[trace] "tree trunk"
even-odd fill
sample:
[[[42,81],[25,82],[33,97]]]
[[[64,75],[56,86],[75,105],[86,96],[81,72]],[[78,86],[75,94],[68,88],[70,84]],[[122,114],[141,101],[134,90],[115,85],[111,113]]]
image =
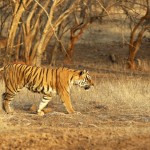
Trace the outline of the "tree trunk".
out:
[[[17,43],[16,49],[15,52],[16,50],[15,55],[15,61],[18,61],[19,59],[19,54],[21,43],[21,28],[20,31],[18,34]]]
[[[39,41],[39,45],[37,49],[36,61],[37,61],[36,63],[39,67],[41,64],[42,55],[46,48],[48,44],[48,43],[54,34],[57,39],[57,36],[55,32],[55,28],[56,30],[60,24],[70,15],[76,6],[76,2],[77,2],[79,1],[73,2],[75,1],[69,1],[69,5],[66,9],[56,20],[53,24],[52,24],[54,12],[55,12],[56,7],[59,3],[59,1],[57,2],[58,1],[53,1],[53,4],[49,13],[49,17],[45,26],[41,40]]]
[[[61,43],[60,43],[63,33],[62,23],[63,24],[62,22],[58,27],[57,33],[57,37],[59,38],[59,42],[57,38],[56,40],[54,45],[55,45],[51,52],[50,66],[55,66],[56,64],[56,60],[58,48],[59,50],[61,46]]]
[[[138,68],[137,67],[135,63],[135,57],[140,47],[142,40],[144,32],[149,28],[149,24],[148,26],[146,23],[150,18],[149,8],[147,8],[147,11],[144,17],[143,16],[140,20],[135,26],[132,32],[131,33],[129,48],[129,52],[128,63],[129,67],[128,65],[129,69],[130,69],[134,70]],[[137,28],[138,30],[141,25],[142,27],[142,28],[139,32],[137,37],[135,41],[134,39],[136,35],[135,34],[137,30]]]
[[[23,5],[21,4],[20,6],[20,1],[16,1],[15,3],[15,7],[13,17],[11,26],[8,37],[7,46],[6,50],[7,56],[5,61],[8,62],[10,62],[12,58],[11,57],[13,56],[11,56],[13,53],[13,48],[15,40],[16,33],[20,19],[22,15],[22,14],[25,10]],[[27,5],[26,6],[30,4],[32,2],[30,1],[26,2]]]
[[[64,61],[64,63],[66,63],[67,64],[72,62],[73,52],[73,51],[75,44],[79,38],[80,38],[83,33],[84,29],[88,26],[86,25],[89,25],[89,22],[85,23],[82,23],[73,27],[70,32],[70,41],[67,51],[66,57]]]
[[[59,47],[59,42],[57,41],[56,40],[54,48],[52,49],[51,54],[50,66],[55,66],[56,64],[57,51]]]

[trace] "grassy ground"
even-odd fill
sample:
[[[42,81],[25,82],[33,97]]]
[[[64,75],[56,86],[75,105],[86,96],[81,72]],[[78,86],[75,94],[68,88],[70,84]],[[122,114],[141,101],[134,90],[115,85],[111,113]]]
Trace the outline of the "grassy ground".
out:
[[[117,76],[111,73],[103,74],[103,76],[99,75],[94,76],[93,72],[95,83],[94,88],[87,92],[77,87],[73,87],[71,92],[72,102],[75,109],[76,110],[81,112],[81,114],[68,115],[66,111],[59,98],[59,97],[54,98],[50,103],[48,107],[52,108],[52,112],[48,113],[42,117],[38,116],[29,110],[32,104],[37,106],[40,100],[41,95],[31,93],[25,89],[18,94],[13,102],[13,106],[16,113],[13,115],[9,115],[2,112],[0,116],[1,120],[0,121],[0,140],[1,138],[0,147],[4,149],[14,149],[18,148],[24,149],[28,148],[33,149],[40,149],[44,146],[44,149],[94,149],[149,149],[150,129],[150,83],[148,78],[128,76]],[[4,85],[1,81],[1,87],[0,92],[4,92]]]

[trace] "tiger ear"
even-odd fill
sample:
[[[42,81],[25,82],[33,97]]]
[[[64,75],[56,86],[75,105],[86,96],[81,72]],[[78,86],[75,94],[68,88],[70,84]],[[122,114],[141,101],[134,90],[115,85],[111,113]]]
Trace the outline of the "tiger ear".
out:
[[[84,70],[83,73],[88,73],[88,71],[86,70]]]
[[[79,76],[83,75],[84,73],[85,72],[81,71],[79,72]]]
[[[79,72],[79,76],[80,76],[87,72],[86,70],[83,70]]]

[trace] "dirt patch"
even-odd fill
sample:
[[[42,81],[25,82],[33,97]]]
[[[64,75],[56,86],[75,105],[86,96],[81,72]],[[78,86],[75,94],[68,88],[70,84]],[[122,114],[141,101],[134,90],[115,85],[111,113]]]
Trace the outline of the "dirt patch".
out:
[[[30,114],[26,112],[18,112],[13,115],[5,115],[1,116],[2,120],[0,135],[0,145],[1,149],[76,149],[119,149],[149,149],[150,145],[149,141],[150,137],[150,116],[148,122],[141,120],[135,120],[133,115],[131,120],[130,116],[123,117],[113,116],[107,114],[107,116],[96,113],[100,115],[95,115],[89,111],[87,114],[83,114],[77,115],[78,114],[71,115],[63,113],[55,112],[50,113],[42,117],[40,117],[34,114]]]
[[[84,106],[83,110],[81,106],[81,113],[77,114],[67,114],[63,107],[59,106],[59,102],[54,102],[49,105],[53,105],[53,111],[48,113],[43,116],[38,116],[32,112],[36,109],[30,110],[29,109],[31,105],[27,105],[22,109],[19,104],[17,108],[13,115],[5,114],[3,111],[0,116],[1,120],[0,121],[0,148],[3,149],[53,149],[55,150],[60,149],[69,150],[86,149],[90,150],[109,149],[119,150],[124,149],[149,149],[150,145],[149,141],[150,137],[150,116],[146,115],[128,114],[120,113],[112,113],[109,106],[100,104],[99,102],[89,101]],[[55,108],[56,105],[62,109],[60,110]],[[78,109],[80,110],[80,106]]]

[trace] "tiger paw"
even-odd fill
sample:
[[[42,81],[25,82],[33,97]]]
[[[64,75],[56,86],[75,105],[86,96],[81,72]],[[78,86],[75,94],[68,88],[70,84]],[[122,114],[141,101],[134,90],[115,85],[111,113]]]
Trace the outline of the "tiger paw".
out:
[[[74,114],[81,115],[81,112],[76,111],[75,113],[74,111]]]
[[[40,111],[36,113],[40,116],[44,116],[44,112],[42,111]]]

